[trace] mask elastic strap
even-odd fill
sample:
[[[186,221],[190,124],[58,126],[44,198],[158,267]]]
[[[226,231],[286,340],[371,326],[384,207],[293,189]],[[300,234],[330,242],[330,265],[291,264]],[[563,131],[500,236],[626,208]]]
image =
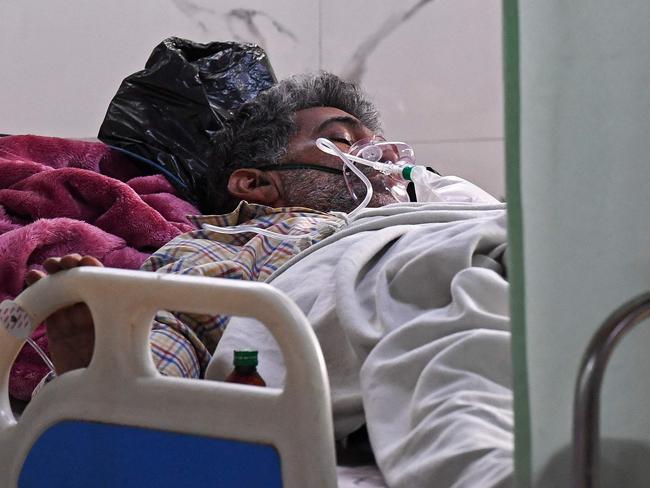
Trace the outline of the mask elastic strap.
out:
[[[222,234],[227,234],[231,235],[235,234],[250,233],[260,234],[272,238],[280,240],[300,240],[318,235],[315,233],[308,233],[296,235],[283,234],[252,226],[241,225],[237,226],[227,227],[217,226],[209,224],[202,224],[203,229]]]
[[[252,226],[247,226],[243,225],[228,227],[216,226],[208,224],[203,224],[201,228],[222,234],[230,234],[253,233],[280,240],[302,240],[306,238],[315,237],[318,233],[309,233],[294,235],[283,234]],[[287,163],[285,164],[270,164],[254,167],[255,169],[264,170],[269,170],[282,171],[287,170],[310,169],[343,176],[343,171],[339,169],[305,163]]]
[[[341,176],[344,174],[342,170],[325,166],[311,164],[305,163],[287,163],[285,164],[269,164],[256,167],[254,169],[265,170],[273,170],[277,171],[292,170],[302,169],[313,170],[334,174]]]

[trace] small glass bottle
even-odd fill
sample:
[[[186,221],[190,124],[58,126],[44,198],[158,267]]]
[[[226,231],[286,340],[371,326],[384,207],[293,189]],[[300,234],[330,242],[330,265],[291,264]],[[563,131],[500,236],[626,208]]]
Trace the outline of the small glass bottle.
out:
[[[248,351],[234,351],[234,356],[233,361],[234,369],[225,380],[227,382],[259,386],[266,386],[265,382],[257,372],[258,358],[258,352],[256,351],[246,350]]]

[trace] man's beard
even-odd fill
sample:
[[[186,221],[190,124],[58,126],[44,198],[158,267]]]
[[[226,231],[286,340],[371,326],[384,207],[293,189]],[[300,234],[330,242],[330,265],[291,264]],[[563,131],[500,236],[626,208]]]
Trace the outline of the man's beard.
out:
[[[322,174],[315,179],[312,170],[302,172],[285,172],[281,177],[285,193],[284,198],[288,205],[305,207],[325,212],[329,211],[352,212],[361,202],[365,196],[367,190],[364,184],[359,180],[360,185],[354,184],[354,189],[359,201],[355,200],[350,194],[342,177],[328,174]],[[373,195],[367,207],[378,207],[397,202],[381,182],[373,179],[371,182],[373,186]]]

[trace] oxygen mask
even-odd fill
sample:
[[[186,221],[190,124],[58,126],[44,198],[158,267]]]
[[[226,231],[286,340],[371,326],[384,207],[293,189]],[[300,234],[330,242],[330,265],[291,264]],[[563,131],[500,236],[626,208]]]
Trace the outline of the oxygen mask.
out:
[[[374,137],[360,140],[350,147],[349,152],[343,152],[330,140],[320,137],[316,142],[319,149],[328,154],[338,156],[343,162],[343,174],[346,186],[351,196],[359,205],[350,215],[356,214],[368,205],[374,192],[391,195],[395,202],[408,202],[407,183],[402,176],[402,170],[407,166],[413,166],[415,162],[414,152],[411,146],[403,142],[387,141],[381,137]]]

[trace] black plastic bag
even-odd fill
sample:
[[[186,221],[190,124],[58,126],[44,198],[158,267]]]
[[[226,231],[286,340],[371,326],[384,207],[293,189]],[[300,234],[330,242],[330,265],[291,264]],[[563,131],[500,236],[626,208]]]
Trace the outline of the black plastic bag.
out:
[[[257,45],[231,42],[214,42],[203,44],[173,37],[165,40],[154,49],[143,70],[129,76],[124,80],[110,104],[98,136],[105,143],[128,153],[148,169],[161,172],[190,200],[195,201],[202,176],[211,153],[212,135],[222,128],[235,109],[275,83],[276,79],[265,52]]]

